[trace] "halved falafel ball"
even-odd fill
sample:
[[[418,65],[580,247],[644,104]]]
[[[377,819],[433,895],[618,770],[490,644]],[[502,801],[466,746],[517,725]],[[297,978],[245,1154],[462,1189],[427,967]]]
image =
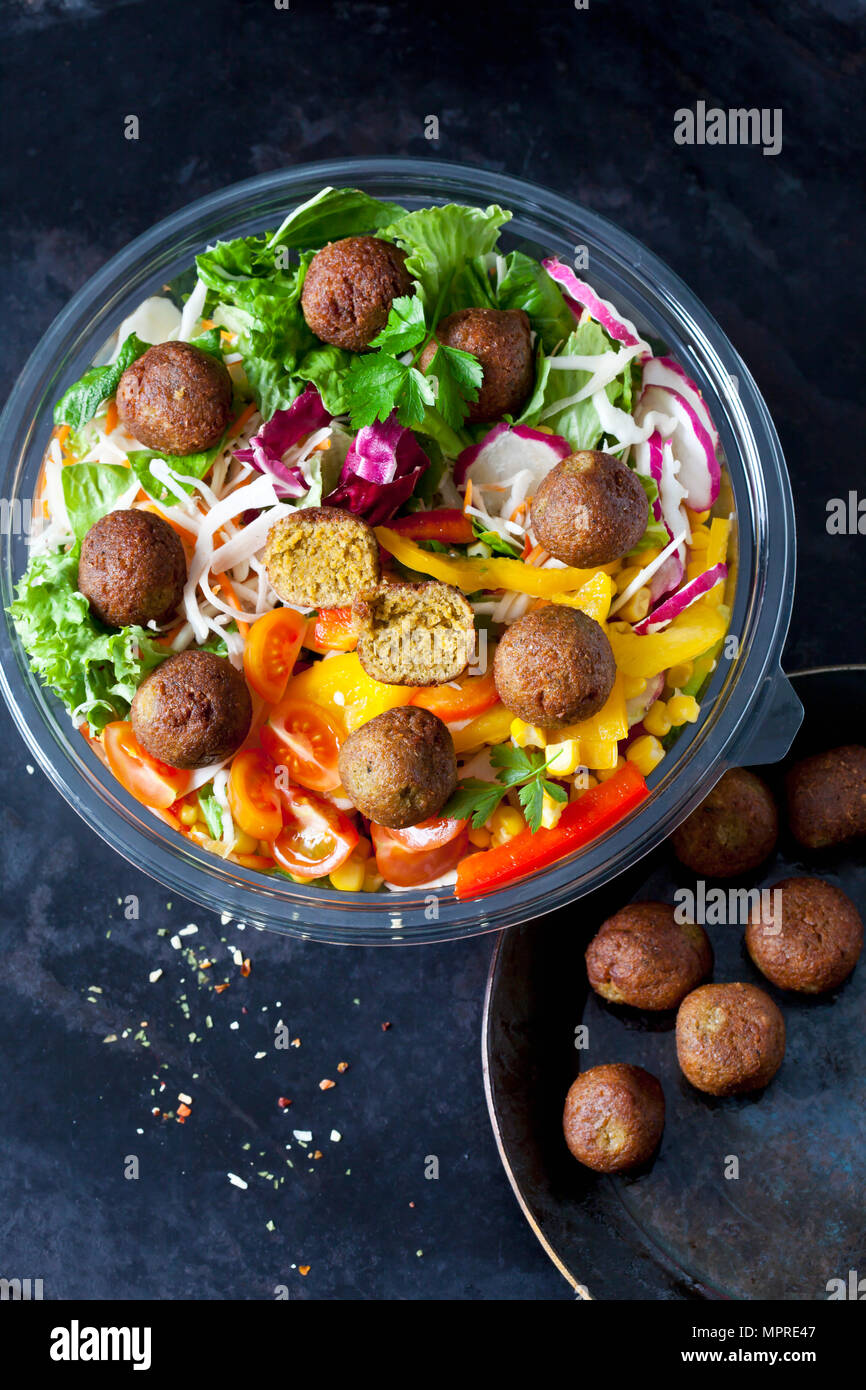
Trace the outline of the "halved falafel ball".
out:
[[[468,663],[475,629],[473,608],[458,589],[435,580],[419,584],[383,584],[374,594],[354,602],[353,611],[359,633],[358,656],[367,674],[377,681],[390,684],[424,686],[449,682],[461,675]]]
[[[313,507],[299,509],[275,523],[269,531],[264,552],[264,561],[271,584],[283,602],[302,608],[326,608],[349,606],[357,597],[371,593],[378,587],[380,576],[379,547],[374,531],[365,521],[340,508]]]
[[[339,764],[342,786],[357,809],[377,824],[396,829],[415,825],[439,813],[454,791],[457,781],[456,755],[451,735],[444,722],[425,708],[406,705],[386,711],[350,734],[340,750]]]
[[[142,747],[158,759],[174,767],[185,769],[204,767],[227,758],[239,748],[249,731],[252,718],[251,698],[243,676],[228,660],[204,651],[190,650],[171,657],[155,669],[140,686],[132,702],[131,719],[135,735]]]
[[[426,373],[440,343],[473,354],[482,366],[483,378],[477,401],[469,405],[467,423],[496,421],[506,414],[517,414],[531,393],[534,377],[530,321],[524,310],[497,310],[485,308],[467,308],[449,315],[437,324],[435,335],[422,354],[419,366]]]
[[[229,372],[222,361],[186,342],[169,341],[150,348],[123,372],[116,394],[117,415],[127,431],[148,448],[176,455],[185,455],[210,449],[221,439],[229,424],[232,412],[232,384]]]
[[[637,475],[619,459],[601,451],[581,451],[563,459],[551,469],[536,492],[531,505],[531,519],[538,540],[554,557],[571,566],[590,567],[609,563],[628,553],[641,539],[646,529],[648,513],[647,495]]]
[[[810,994],[821,993],[838,987],[852,972],[861,953],[863,942],[863,924],[856,906],[839,888],[816,877],[803,876],[785,879],[774,885],[773,892],[781,895],[781,919],[776,921],[773,910],[750,921],[745,934],[746,945],[753,962],[765,977],[780,988]]]
[[[163,518],[142,509],[124,509],[107,513],[91,527],[82,542],[78,574],[78,587],[88,600],[92,611],[102,622],[114,627],[166,622],[180,603],[187,576],[186,558],[179,536]]]
[[[350,351],[363,351],[386,324],[393,299],[412,293],[412,279],[405,267],[406,254],[391,242],[372,236],[355,236],[341,239],[328,244],[315,255],[307,271],[302,290],[301,303],[306,322],[314,334],[325,342]]]
[[[799,761],[791,768],[786,780],[788,818],[791,831],[800,844],[807,848],[818,849],[844,843],[866,834],[866,747],[859,745],[846,745]]]
[[[527,614],[509,627],[498,644],[494,660],[494,680],[502,703],[526,722],[544,729],[562,728],[589,718],[605,705],[615,680],[616,666],[609,640],[599,624],[579,610],[556,604],[549,604]]]
[[[595,992],[608,1001],[650,1011],[673,1009],[710,973],[713,963],[712,947],[702,927],[696,924],[677,922],[673,907],[661,902],[639,902],[630,904],[605,921],[587,949],[585,957],[589,982]]]
[[[676,1041],[679,1064],[686,1078],[698,1089],[711,1095],[725,1096],[749,1092],[765,1087],[781,1066],[785,1051],[785,1025],[783,1015],[774,1002],[763,990],[750,983],[706,984],[691,992],[680,1005],[676,1023]]]
[[[563,1131],[569,1151],[579,1162],[595,1171],[608,1173],[623,1171],[641,1166],[650,1159],[660,1143],[664,1127],[665,1113],[664,1093],[657,1078],[642,1068],[631,1064],[615,1063],[596,1066],[580,1074],[567,1092],[563,1117]]]
[[[771,792],[761,778],[745,768],[734,768],[727,771],[701,804],[672,835],[671,842],[677,858],[699,876],[723,878],[744,874],[759,866],[774,850],[778,834],[778,815]]]

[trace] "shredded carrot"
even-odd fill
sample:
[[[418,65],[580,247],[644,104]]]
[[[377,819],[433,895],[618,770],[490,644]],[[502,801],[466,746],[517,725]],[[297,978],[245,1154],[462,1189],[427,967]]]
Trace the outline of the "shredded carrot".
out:
[[[250,402],[241,412],[229,428],[226,437],[227,441],[237,436],[258,408],[255,402]]]
[[[108,407],[105,422],[105,430],[106,434],[112,433],[117,426],[118,422],[118,411],[115,400],[110,400]]]
[[[471,504],[472,496],[472,479],[467,478],[464,502],[464,514],[467,512]]]
[[[215,327],[215,321],[211,319],[204,319],[204,317],[201,321],[201,327],[206,331],[208,331]]]

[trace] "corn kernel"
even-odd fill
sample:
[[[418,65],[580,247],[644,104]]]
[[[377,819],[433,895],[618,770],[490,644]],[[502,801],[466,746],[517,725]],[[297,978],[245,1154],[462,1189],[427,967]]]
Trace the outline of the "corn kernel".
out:
[[[632,596],[618,611],[625,621],[632,623],[641,621],[648,614],[650,603],[650,591],[648,587],[644,586],[635,592]]]
[[[479,828],[470,828],[468,835],[469,842],[478,849],[485,849],[489,848],[491,841],[491,833],[482,827]]]
[[[598,785],[597,775],[590,772],[584,768],[579,772],[571,786],[569,793],[569,800],[572,802],[578,799],[589,789]]]
[[[377,892],[384,885],[384,876],[368,861],[363,880],[363,891],[367,893]]]
[[[500,806],[493,814],[488,823],[491,832],[492,844],[496,845],[503,844],[512,839],[525,828],[525,823],[522,815],[515,808],[508,806]]]
[[[689,544],[691,549],[700,551],[708,549],[710,542],[710,532],[706,527],[700,526],[694,528],[691,533]]]
[[[249,855],[256,853],[258,848],[258,842],[251,836],[236,827],[235,832],[234,843],[232,847],[234,853]]]
[[[685,723],[693,723],[697,721],[700,711],[700,706],[693,696],[679,694],[672,697],[667,703],[667,712],[673,727],[678,727]]]
[[[631,744],[627,752],[627,759],[634,764],[644,777],[649,775],[665,756],[665,751],[659,740],[654,736],[649,734],[640,737]]]
[[[604,769],[595,769],[593,774],[598,782],[605,782],[615,775],[615,773],[625,765],[625,759],[619,754],[615,767]]]
[[[690,524],[691,529],[706,522],[710,516],[710,509],[700,512],[695,512],[687,507],[687,514]]]
[[[546,735],[538,728],[526,723],[517,717],[512,722],[510,729],[511,740],[519,747],[534,746],[544,749],[546,745]]]
[[[634,699],[643,694],[647,686],[647,679],[642,677],[635,677],[625,676],[623,679],[623,692],[626,700]]]
[[[181,808],[179,813],[179,817],[182,823],[189,827],[195,825],[199,818],[199,809],[197,803],[193,803],[185,802]]]
[[[639,551],[639,557],[642,569],[646,567],[655,561],[661,553],[660,549],[656,548],[651,548]]]
[[[554,775],[558,777],[570,775],[575,772],[580,765],[580,744],[578,739],[568,739],[561,742],[548,744],[546,750],[549,770]]]
[[[689,661],[672,666],[667,673],[667,683],[670,688],[674,690],[679,690],[690,680],[693,674],[693,662]]]
[[[660,738],[665,736],[671,730],[671,721],[665,703],[657,699],[643,717],[643,725],[647,732]]]
[[[566,803],[558,801],[551,797],[547,792],[543,793],[541,824],[542,828],[554,828],[558,823]]]
[[[331,872],[330,879],[334,888],[344,892],[358,892],[363,888],[365,880],[365,867],[363,862],[350,857],[345,863]]]

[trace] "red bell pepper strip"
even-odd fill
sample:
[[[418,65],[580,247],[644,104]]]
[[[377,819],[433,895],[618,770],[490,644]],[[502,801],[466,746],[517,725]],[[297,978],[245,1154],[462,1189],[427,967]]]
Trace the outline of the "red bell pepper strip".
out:
[[[444,508],[408,515],[388,523],[390,529],[405,537],[416,541],[427,540],[435,540],[447,545],[471,544],[476,538],[470,518],[458,509]]]
[[[534,833],[527,829],[506,843],[468,856],[458,866],[455,894],[458,899],[465,899],[500,888],[555,861],[574,850],[583,846],[614,825],[644,800],[648,793],[645,780],[632,763],[627,762],[611,779],[588,790],[578,800],[566,806],[556,827],[540,829]]]

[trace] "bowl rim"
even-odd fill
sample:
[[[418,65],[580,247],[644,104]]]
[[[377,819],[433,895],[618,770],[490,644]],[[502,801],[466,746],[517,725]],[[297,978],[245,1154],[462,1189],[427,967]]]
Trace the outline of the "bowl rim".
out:
[[[234,866],[182,841],[167,848],[154,832],[159,823],[113,784],[110,799],[90,765],[59,735],[49,697],[36,685],[4,607],[11,593],[11,548],[0,535],[4,621],[0,626],[0,686],[20,734],[55,788],[112,848],[176,892],[251,923],[301,937],[343,944],[422,944],[466,937],[521,922],[565,905],[597,885],[605,863],[627,857],[630,864],[647,853],[691,810],[772,710],[782,678],[779,662],[790,615],[795,563],[793,500],[779,440],[755,381],[720,327],[676,273],[637,240],[600,215],[540,185],[462,165],[422,159],[381,157],[317,162],[256,176],[209,194],[153,225],[108,261],[77,292],[50,325],[15,382],[0,421],[0,459],[5,477],[20,475],[10,443],[21,421],[29,420],[22,456],[77,340],[92,338],[94,323],[81,323],[95,310],[100,325],[114,315],[134,273],[151,277],[170,259],[203,242],[196,230],[204,217],[211,226],[267,195],[299,200],[305,186],[332,182],[416,182],[426,193],[409,195],[409,203],[489,198],[515,208],[518,217],[536,215],[586,234],[607,272],[622,275],[681,331],[686,331],[714,396],[723,388],[726,420],[734,419],[760,465],[742,477],[748,492],[750,526],[767,545],[770,525],[774,533],[774,563],[752,549],[752,563],[762,562],[748,595],[741,574],[733,609],[749,647],[728,669],[714,673],[709,715],[679,738],[677,756],[650,778],[651,795],[641,808],[586,849],[487,897],[460,902],[449,892],[432,895],[421,890],[398,895],[352,894],[348,902],[333,890],[308,888]],[[670,795],[685,762],[692,768],[691,787]],[[61,757],[36,735],[47,728]],[[740,690],[739,710],[731,707],[734,686]]]

